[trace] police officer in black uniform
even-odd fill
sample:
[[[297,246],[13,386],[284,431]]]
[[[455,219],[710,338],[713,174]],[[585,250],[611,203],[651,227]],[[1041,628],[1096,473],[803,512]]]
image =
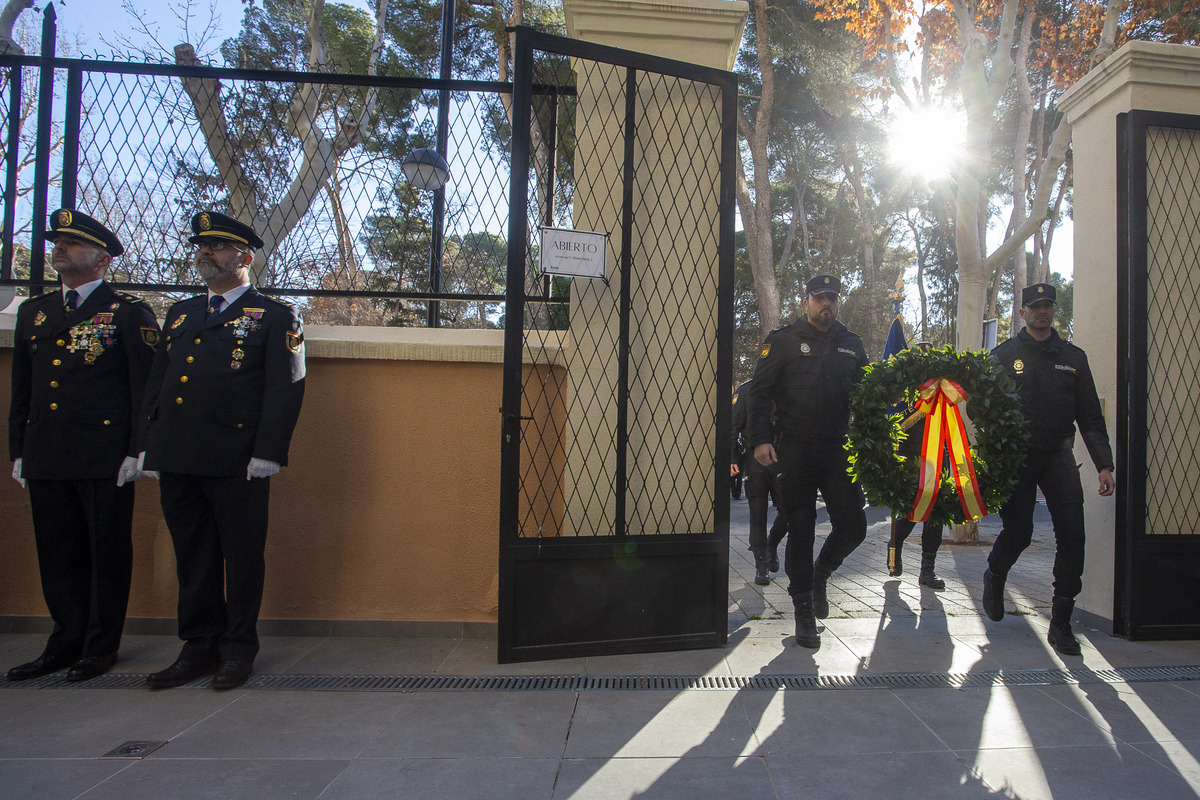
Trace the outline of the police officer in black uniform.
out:
[[[1047,640],[1060,654],[1078,655],[1081,649],[1070,628],[1076,595],[1081,591],[1084,562],[1084,528],[1083,491],[1073,451],[1076,424],[1099,475],[1099,494],[1106,497],[1114,493],[1113,458],[1104,419],[1085,351],[1062,339],[1052,326],[1056,305],[1056,290],[1051,284],[1036,284],[1023,290],[1021,315],[1027,327],[993,350],[993,355],[1019,386],[1022,409],[1031,424],[1031,437],[1015,491],[1000,511],[1003,527],[992,548],[984,576],[983,607],[988,617],[996,622],[1004,618],[1003,591],[1008,571],[1031,541],[1036,490],[1042,488],[1053,524],[1056,541],[1051,622]]]
[[[771,572],[779,571],[778,545],[788,533],[786,515],[783,511],[775,475],[752,458],[746,459],[742,457],[748,418],[747,409],[749,403],[751,382],[747,381],[738,386],[733,397],[731,449],[731,472],[737,474],[745,471],[745,490],[749,511],[749,544],[755,560],[756,575],[754,581],[756,585],[769,585]],[[768,500],[773,501],[777,509],[776,518],[768,534],[767,526]]]
[[[778,462],[780,489],[790,533],[785,551],[785,567],[796,612],[796,638],[799,645],[816,649],[821,643],[815,619],[828,616],[827,580],[866,536],[863,492],[849,477],[845,446],[849,420],[849,395],[869,361],[862,340],[837,320],[841,283],[835,276],[819,275],[807,282],[804,303],[807,317],[772,332],[765,341],[752,380],[747,445],[760,465],[768,467]],[[812,557],[815,538],[816,496],[820,490],[833,528],[814,564]],[[772,407],[777,418],[780,453],[775,452],[771,422]]]
[[[116,291],[103,279],[114,258],[124,252],[120,240],[100,222],[78,211],[64,208],[53,212],[45,239],[54,243],[51,259],[63,286],[26,301],[19,307],[15,332],[9,431],[10,458],[14,461],[13,476],[29,489],[43,595],[55,626],[39,659],[10,669],[8,680],[28,679],[71,666],[66,679],[79,682],[104,673],[116,662],[127,608],[132,567],[131,531],[136,468],[136,438],[140,405],[160,331],[151,308],[135,296]]]
[[[270,476],[286,464],[289,443],[301,409],[305,372],[302,324],[295,307],[260,293],[248,282],[253,252],[264,244],[251,227],[218,212],[201,212],[191,218],[196,268],[210,291],[175,304],[168,311],[145,397],[142,439],[145,469],[160,478],[162,509],[173,540],[179,583],[179,636],[185,643],[175,664],[146,678],[152,688],[178,686],[215,671],[213,689],[230,689],[245,683],[259,648],[256,627],[263,590]]]

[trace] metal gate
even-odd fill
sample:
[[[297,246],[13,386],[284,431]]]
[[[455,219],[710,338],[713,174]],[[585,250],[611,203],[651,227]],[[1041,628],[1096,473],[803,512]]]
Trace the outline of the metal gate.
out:
[[[1133,639],[1200,638],[1200,594],[1195,589],[1200,570],[1200,498],[1194,482],[1200,471],[1200,397],[1195,376],[1200,372],[1200,178],[1200,116],[1134,111],[1118,116],[1118,148],[1123,174],[1118,176],[1118,368],[1117,464],[1118,476],[1114,633]]]
[[[728,453],[732,367],[733,228],[736,77],[730,73],[520,29],[516,37],[501,459],[499,661],[508,662],[586,655],[723,646],[726,640],[728,592]],[[599,279],[539,274],[543,227],[601,233],[608,266]]]

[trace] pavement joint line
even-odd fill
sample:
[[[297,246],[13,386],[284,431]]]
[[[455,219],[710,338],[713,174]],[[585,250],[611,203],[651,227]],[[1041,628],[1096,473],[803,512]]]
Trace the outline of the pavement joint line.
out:
[[[572,691],[795,690],[1005,687],[1200,681],[1200,665],[1177,665],[1173,666],[1058,669],[1028,669],[967,672],[919,672],[836,674],[668,675],[597,675],[575,674],[549,675],[392,675],[263,673],[253,675],[240,690],[265,691],[379,691],[402,692],[444,691]],[[146,689],[146,674],[113,673],[82,682],[68,682],[63,674],[54,674],[31,680],[0,682],[0,688],[48,690]],[[206,689],[211,686],[208,678],[199,678],[180,688]]]

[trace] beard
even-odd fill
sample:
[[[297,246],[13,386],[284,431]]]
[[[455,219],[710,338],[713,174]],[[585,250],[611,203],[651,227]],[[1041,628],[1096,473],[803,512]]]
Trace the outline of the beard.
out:
[[[209,257],[197,256],[195,263],[195,268],[204,282],[209,283],[215,280],[237,278],[239,270],[236,262],[223,265]]]

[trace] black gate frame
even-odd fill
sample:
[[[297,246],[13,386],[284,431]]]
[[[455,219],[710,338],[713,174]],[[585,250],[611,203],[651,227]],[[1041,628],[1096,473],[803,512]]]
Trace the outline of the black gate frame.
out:
[[[1137,110],[1117,116],[1117,376],[1116,465],[1119,478],[1117,486],[1113,634],[1133,640],[1200,639],[1200,595],[1195,591],[1196,576],[1200,574],[1200,530],[1193,534],[1151,535],[1146,532],[1148,407],[1148,247],[1149,243],[1147,133],[1151,126],[1200,130],[1200,116]]]
[[[506,313],[501,442],[498,645],[499,663],[595,655],[722,647],[728,638],[729,487],[722,471],[730,434],[731,402],[721,389],[732,385],[734,227],[737,78],[734,73],[541,33],[519,26],[514,51],[513,130]],[[517,243],[528,242],[528,195],[533,56],[536,51],[626,67],[630,85],[641,70],[722,87],[719,206],[716,406],[713,531],[700,534],[627,535],[623,525],[627,474],[625,454],[629,304],[632,251],[633,152],[636,104],[627,96],[626,108],[613,111],[626,114],[622,221],[623,247],[618,264],[622,290],[616,484],[616,528],[612,536],[521,538],[518,518],[521,477],[522,383],[527,252]],[[588,608],[587,583],[601,580],[616,599],[603,608]],[[552,605],[572,609],[571,631],[546,622],[541,613]],[[639,560],[654,567],[632,573],[621,568],[619,553],[635,547]],[[682,615],[707,619],[702,633],[680,631]]]

